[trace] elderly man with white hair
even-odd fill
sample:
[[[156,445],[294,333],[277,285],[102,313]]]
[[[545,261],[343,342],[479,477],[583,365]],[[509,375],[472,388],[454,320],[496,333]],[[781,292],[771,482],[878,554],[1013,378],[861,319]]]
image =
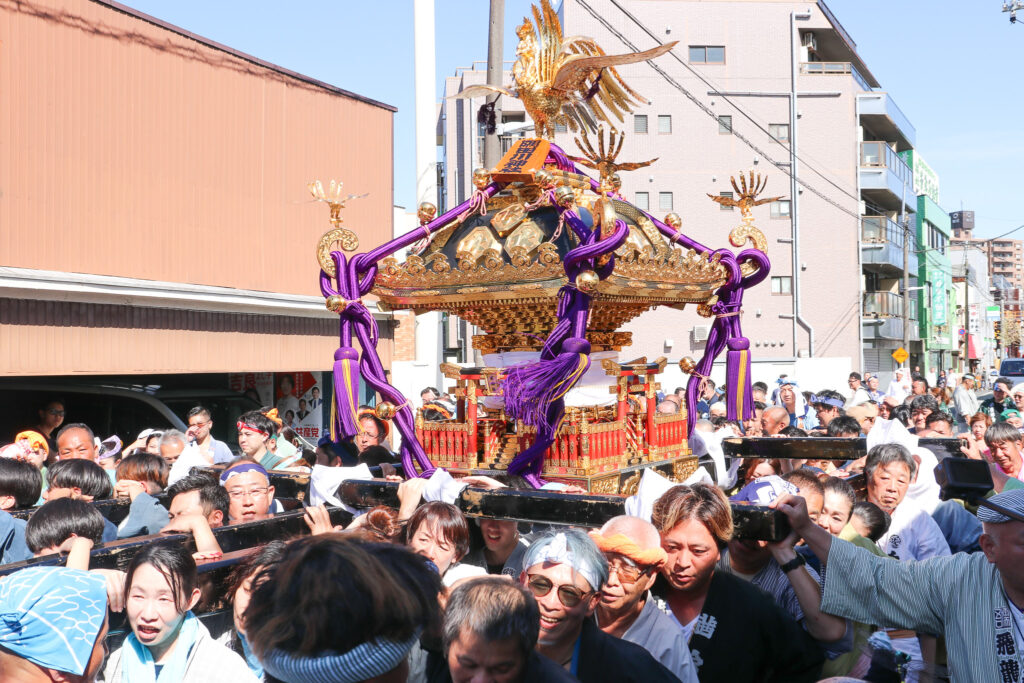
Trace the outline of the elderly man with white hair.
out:
[[[667,558],[658,531],[652,524],[641,518],[623,515],[610,519],[598,532],[590,532],[590,536],[605,556],[609,565],[609,575],[601,589],[601,599],[594,614],[597,624],[605,633],[640,645],[685,683],[697,683],[696,670],[691,659],[687,642],[681,630],[671,618],[659,609],[649,592]]]
[[[601,588],[608,580],[608,563],[593,541],[583,531],[568,529],[558,532],[550,532],[536,538],[525,555],[520,580],[536,598],[540,613],[540,630],[536,649],[584,683],[609,681],[642,682],[677,681],[676,676],[657,661],[642,647],[604,633],[591,618],[601,598]]]

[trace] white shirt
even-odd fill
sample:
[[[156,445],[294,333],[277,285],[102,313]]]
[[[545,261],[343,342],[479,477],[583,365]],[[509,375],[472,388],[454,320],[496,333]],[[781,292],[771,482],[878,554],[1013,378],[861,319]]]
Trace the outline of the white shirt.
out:
[[[951,554],[949,547],[938,525],[927,512],[906,499],[900,503],[892,514],[890,528],[879,540],[878,544],[885,553],[899,560],[924,560],[932,557],[947,556]]]

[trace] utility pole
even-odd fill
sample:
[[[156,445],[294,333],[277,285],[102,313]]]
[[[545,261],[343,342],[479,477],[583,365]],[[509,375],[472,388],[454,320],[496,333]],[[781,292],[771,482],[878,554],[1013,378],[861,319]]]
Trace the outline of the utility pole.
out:
[[[970,325],[969,302],[970,270],[968,256],[969,242],[964,246],[964,307],[964,352],[962,356],[963,373],[968,373],[970,365],[969,353]]]
[[[490,0],[487,78],[487,85],[502,86],[503,69],[504,0]],[[501,148],[498,130],[502,123],[499,95],[496,93],[487,97],[484,107],[487,110],[484,115],[487,122],[485,130],[483,164],[485,168],[493,169],[501,158]],[[489,128],[492,121],[495,127],[493,131]]]
[[[901,216],[900,221],[903,233],[903,327],[903,348],[909,353],[910,326],[911,322],[910,313],[911,309],[910,300],[911,291],[909,284],[910,273],[909,268],[909,263],[911,232],[907,221],[905,200],[906,192],[906,181],[904,178],[901,205]],[[912,366],[908,357],[908,367]]]

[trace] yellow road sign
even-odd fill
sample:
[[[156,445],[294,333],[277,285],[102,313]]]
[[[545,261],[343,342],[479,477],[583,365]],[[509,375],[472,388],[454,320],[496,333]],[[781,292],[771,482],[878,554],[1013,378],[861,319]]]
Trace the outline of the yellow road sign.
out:
[[[892,358],[899,364],[905,363],[909,357],[909,354],[904,348],[900,347],[891,354]]]

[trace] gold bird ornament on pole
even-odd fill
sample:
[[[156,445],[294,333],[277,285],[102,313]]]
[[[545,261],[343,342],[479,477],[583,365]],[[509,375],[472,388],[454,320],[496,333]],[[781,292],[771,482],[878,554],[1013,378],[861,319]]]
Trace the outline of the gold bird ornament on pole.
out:
[[[495,92],[519,99],[534,123],[537,137],[553,140],[556,124],[564,124],[572,131],[594,129],[598,120],[613,125],[611,117],[624,122],[624,114],[632,112],[634,106],[650,103],[626,84],[614,67],[653,59],[670,51],[678,41],[667,43],[643,52],[609,55],[591,38],[579,36],[564,38],[558,17],[547,0],[541,0],[540,7],[532,5],[533,21],[528,18],[515,30],[520,40],[516,50],[517,60],[513,66],[514,87],[508,88],[481,84],[468,87],[453,98],[464,99],[489,96]]]

